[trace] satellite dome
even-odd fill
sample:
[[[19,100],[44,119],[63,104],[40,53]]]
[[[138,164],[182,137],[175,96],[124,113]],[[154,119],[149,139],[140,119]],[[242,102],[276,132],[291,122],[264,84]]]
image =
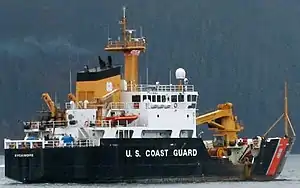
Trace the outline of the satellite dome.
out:
[[[176,79],[184,79],[186,77],[186,73],[184,69],[182,68],[178,68],[175,73]]]

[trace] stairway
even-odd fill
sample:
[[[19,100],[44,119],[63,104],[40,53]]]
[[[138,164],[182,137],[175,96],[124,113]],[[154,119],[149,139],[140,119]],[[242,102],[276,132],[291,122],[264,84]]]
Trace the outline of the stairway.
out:
[[[84,139],[88,139],[89,138],[89,134],[88,133],[85,129],[84,127],[80,127],[79,130],[79,131],[83,137]]]

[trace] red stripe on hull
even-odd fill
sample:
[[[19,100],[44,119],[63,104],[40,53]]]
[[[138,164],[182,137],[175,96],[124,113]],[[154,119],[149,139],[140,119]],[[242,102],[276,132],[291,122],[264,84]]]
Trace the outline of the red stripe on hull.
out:
[[[287,138],[280,138],[279,143],[274,154],[268,170],[266,175],[271,176],[275,175],[275,174],[280,163],[287,147],[289,143],[289,139]]]

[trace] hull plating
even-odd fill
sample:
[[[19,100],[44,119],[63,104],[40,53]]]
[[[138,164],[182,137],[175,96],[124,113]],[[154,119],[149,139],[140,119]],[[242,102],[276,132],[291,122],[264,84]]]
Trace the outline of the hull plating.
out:
[[[8,178],[26,183],[40,183],[44,182],[61,183],[101,183],[124,182],[190,182],[213,181],[240,180],[245,178],[245,165],[234,165],[226,159],[213,158],[209,156],[201,138],[193,139],[189,139],[106,139],[101,140],[101,146],[93,147],[29,149],[11,149],[5,150],[5,174]],[[254,165],[249,168],[251,171],[251,179],[256,180],[271,180],[277,177],[280,173],[284,165],[286,159],[286,155],[290,150],[294,140],[289,140],[289,145],[282,150],[279,160],[271,173],[269,168],[274,161],[274,156],[278,150],[279,143],[281,139],[275,139],[270,142],[264,141],[262,144],[262,148],[257,158],[255,158]]]

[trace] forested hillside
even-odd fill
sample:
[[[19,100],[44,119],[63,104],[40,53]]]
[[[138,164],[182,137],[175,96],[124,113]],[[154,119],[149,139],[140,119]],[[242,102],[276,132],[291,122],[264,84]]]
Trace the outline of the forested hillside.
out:
[[[147,52],[140,57],[140,73],[142,81],[146,81],[145,70],[149,67],[149,81],[153,82],[158,81],[168,83],[170,68],[174,72],[176,68],[183,67],[187,72],[187,76],[200,92],[199,112],[203,113],[215,108],[217,104],[229,101],[234,104],[236,113],[245,126],[245,130],[241,135],[252,135],[263,134],[268,128],[281,114],[283,110],[283,91],[284,81],[287,80],[289,85],[289,103],[290,117],[297,132],[300,122],[299,108],[300,104],[300,52],[300,21],[300,1],[220,1],[198,0],[177,1],[171,0],[154,0],[148,1],[132,0],[114,1],[104,0],[98,1],[94,0],[84,1],[75,0],[29,1],[0,1],[0,61],[1,65],[0,74],[0,97],[1,101],[0,114],[0,138],[22,136],[22,126],[17,124],[17,120],[24,120],[32,118],[36,111],[40,109],[43,103],[41,96],[42,92],[50,92],[53,98],[55,93],[59,101],[64,102],[69,91],[69,70],[72,70],[74,84],[76,71],[83,68],[84,64],[97,66],[97,55],[107,56],[103,49],[108,37],[108,27],[110,37],[117,38],[119,34],[119,28],[118,21],[122,14],[122,5],[128,6],[127,16],[132,27],[139,29],[141,25],[148,42]],[[113,62],[122,64],[122,54],[113,54]],[[283,132],[283,123],[281,123],[274,133]],[[294,152],[300,152],[299,141],[294,148]]]

